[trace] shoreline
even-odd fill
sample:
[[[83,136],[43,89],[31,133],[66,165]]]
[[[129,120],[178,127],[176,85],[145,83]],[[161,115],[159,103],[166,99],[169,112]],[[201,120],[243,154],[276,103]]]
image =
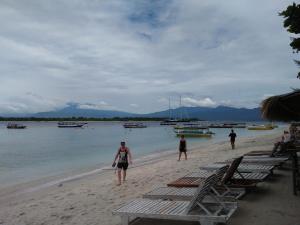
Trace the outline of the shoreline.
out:
[[[128,174],[127,181],[118,187],[116,175],[112,169],[105,170],[65,182],[60,185],[47,186],[43,188],[17,194],[12,192],[12,190],[5,192],[0,190],[0,224],[11,225],[20,224],[43,225],[57,225],[61,224],[68,225],[96,224],[107,225],[116,225],[120,223],[120,218],[112,214],[112,210],[118,207],[122,204],[134,198],[139,198],[145,193],[152,190],[157,187],[165,186],[169,182],[197,169],[201,166],[214,162],[224,160],[241,155],[252,150],[270,150],[273,146],[274,141],[278,138],[282,130],[278,129],[276,133],[252,137],[238,138],[235,150],[231,150],[230,144],[225,141],[221,141],[217,143],[203,143],[202,147],[188,149],[188,160],[177,161],[177,150],[164,156],[159,156],[144,163],[138,163],[128,169]]]
[[[110,164],[103,163],[102,167],[95,166],[84,169],[67,172],[51,176],[47,176],[42,178],[16,184],[5,186],[0,188],[0,200],[6,198],[10,196],[17,196],[21,194],[30,193],[55,186],[60,186],[66,183],[74,181],[81,179],[85,179],[86,177],[103,173],[107,171],[114,171],[115,169],[110,166]],[[161,161],[165,160],[169,157],[177,157],[178,153],[177,149],[170,149],[166,150],[158,150],[149,154],[143,155],[135,159],[134,160],[134,164],[130,166],[130,169],[136,168]],[[230,142],[224,140],[218,140],[213,142],[208,142],[193,144],[192,147],[188,149],[188,152],[191,153],[201,148],[208,148],[214,145],[223,145]],[[281,134],[283,130],[279,129],[275,133],[269,134],[258,135],[254,137],[240,137],[238,142],[245,143],[253,140],[251,139],[262,138]]]

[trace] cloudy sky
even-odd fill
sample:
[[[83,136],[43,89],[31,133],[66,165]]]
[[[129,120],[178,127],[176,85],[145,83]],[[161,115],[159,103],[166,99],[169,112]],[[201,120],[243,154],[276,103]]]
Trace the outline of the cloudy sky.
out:
[[[283,19],[277,14],[293,1],[271,0],[262,1],[256,0],[208,1],[190,0],[19,0],[0,0],[0,7],[0,113],[27,113],[52,110],[63,107],[69,102],[77,102],[84,108],[111,109],[142,113],[156,111],[168,108],[168,98],[171,97],[172,108],[178,106],[179,96],[182,96],[182,104],[188,106],[210,106],[227,105],[239,107],[256,107],[262,99],[268,96],[289,91],[291,87],[299,87],[300,81],[296,79],[297,68],[293,62],[294,56],[289,45],[289,35],[282,26]]]

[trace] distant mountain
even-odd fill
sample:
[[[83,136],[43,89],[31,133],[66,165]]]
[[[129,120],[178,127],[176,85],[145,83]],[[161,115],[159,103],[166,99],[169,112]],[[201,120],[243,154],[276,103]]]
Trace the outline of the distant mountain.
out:
[[[32,117],[47,118],[74,117],[81,117],[100,118],[104,118],[123,117],[132,117],[139,116],[136,114],[119,111],[110,110],[106,110],[90,109],[80,108],[80,105],[75,103],[70,103],[64,108],[59,110],[47,112],[42,112],[31,115]]]
[[[250,109],[242,108],[236,108],[223,106],[219,106],[215,108],[201,107],[182,107],[174,109],[164,111],[147,114],[143,116],[150,117],[169,117],[169,113],[172,118],[195,118],[203,120],[208,120],[243,121],[257,121],[262,120],[260,110],[259,108]]]
[[[242,108],[236,108],[223,106],[219,106],[215,108],[201,107],[182,107],[170,110],[171,118],[195,118],[203,120],[209,120],[214,121],[218,120],[223,121],[257,121],[262,120],[260,110],[259,108],[250,109]],[[34,114],[23,116],[26,117],[53,118],[72,117],[83,117],[98,118],[129,117],[142,117],[165,118],[169,118],[169,110],[145,114],[138,114],[119,111],[109,110],[103,110],[83,108],[77,103],[69,103],[65,108],[53,111],[47,112],[42,112]],[[10,115],[16,117],[21,117],[21,115]],[[9,117],[7,114],[5,117]]]

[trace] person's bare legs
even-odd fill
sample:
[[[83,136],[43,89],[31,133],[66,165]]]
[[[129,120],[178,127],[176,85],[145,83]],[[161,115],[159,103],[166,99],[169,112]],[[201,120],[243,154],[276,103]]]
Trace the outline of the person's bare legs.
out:
[[[117,183],[118,186],[121,185],[121,169],[118,169],[117,174],[118,172],[118,185]]]
[[[179,156],[178,161],[180,161],[182,152],[179,152]]]
[[[187,154],[188,153],[184,152],[185,158],[186,161],[187,159]]]
[[[233,150],[235,148],[235,144],[232,140],[231,142],[231,146]]]
[[[127,181],[126,180],[126,170],[123,170],[123,182]]]

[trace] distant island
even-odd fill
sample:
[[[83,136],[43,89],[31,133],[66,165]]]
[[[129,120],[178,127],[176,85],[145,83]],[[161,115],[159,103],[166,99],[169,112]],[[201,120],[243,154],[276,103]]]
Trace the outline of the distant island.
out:
[[[53,111],[45,112],[41,112],[33,114],[18,114],[0,115],[0,121],[63,121],[114,121],[127,121],[131,120],[140,121],[160,121],[167,118],[188,119],[214,121],[262,121],[260,108],[246,109],[248,108],[237,108],[225,106],[219,106],[214,108],[208,107],[183,107],[151,113],[143,114],[132,113],[113,110],[107,110],[89,109],[81,108],[79,104],[75,103],[69,103],[66,107]]]
[[[51,121],[161,121],[166,119],[167,118],[162,118],[142,117],[119,117],[105,118],[85,117],[0,117],[0,121],[37,121],[35,122],[46,121],[44,122]]]

